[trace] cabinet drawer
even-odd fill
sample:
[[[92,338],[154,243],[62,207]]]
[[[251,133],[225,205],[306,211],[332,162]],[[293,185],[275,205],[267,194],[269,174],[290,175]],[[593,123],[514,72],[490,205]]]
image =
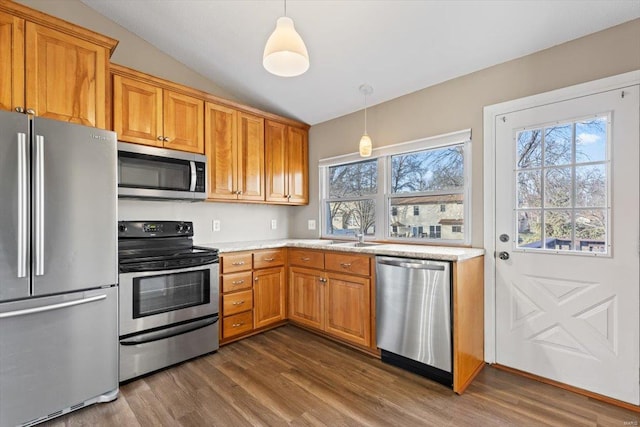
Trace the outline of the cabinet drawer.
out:
[[[370,275],[370,259],[368,256],[343,253],[327,253],[325,256],[325,269],[333,271],[368,276]]]
[[[252,269],[252,253],[241,253],[237,254],[226,254],[222,256],[222,273],[226,274],[227,273],[250,270]]]
[[[222,322],[222,334],[224,339],[226,339],[252,330],[253,324],[253,315],[251,311],[246,312],[227,317],[224,318]]]
[[[275,250],[266,250],[262,251],[254,252],[254,269],[264,268],[284,265],[284,249],[277,249]]]
[[[252,290],[247,290],[230,294],[222,295],[223,307],[223,316],[227,316],[252,309],[253,307],[253,294]]]
[[[222,275],[222,292],[224,293],[237,291],[245,289],[250,289],[252,285],[252,271],[244,272]]]
[[[324,269],[325,262],[324,253],[320,252],[301,249],[290,249],[289,264],[294,265],[319,269]]]

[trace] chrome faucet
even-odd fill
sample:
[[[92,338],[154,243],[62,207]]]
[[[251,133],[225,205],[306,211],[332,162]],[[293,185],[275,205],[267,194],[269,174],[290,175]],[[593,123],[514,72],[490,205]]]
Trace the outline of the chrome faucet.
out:
[[[354,233],[356,238],[357,238],[359,244],[363,244],[364,242],[364,233],[360,232],[355,232],[357,233]]]

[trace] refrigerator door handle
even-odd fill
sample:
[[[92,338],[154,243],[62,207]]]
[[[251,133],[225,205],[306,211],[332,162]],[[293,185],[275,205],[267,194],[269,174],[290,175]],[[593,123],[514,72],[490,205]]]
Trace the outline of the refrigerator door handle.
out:
[[[36,135],[35,172],[35,275],[40,276],[44,275],[44,137],[40,135]]]
[[[26,133],[18,133],[18,219],[18,237],[17,278],[26,278],[28,266],[27,264],[28,258],[28,225],[29,221],[28,202],[28,174]]]
[[[93,302],[106,299],[107,295],[105,294],[95,296],[78,300],[77,300],[45,306],[27,309],[13,311],[4,313],[0,313],[0,319],[7,318],[15,317],[50,311]]]
[[[194,161],[190,161],[190,165],[191,177],[189,192],[194,192],[196,187],[197,180],[196,165]]]

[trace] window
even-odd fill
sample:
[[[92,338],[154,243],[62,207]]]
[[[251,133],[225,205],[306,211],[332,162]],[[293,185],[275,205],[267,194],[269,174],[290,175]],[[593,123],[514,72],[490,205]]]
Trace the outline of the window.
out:
[[[322,236],[327,237],[338,237],[362,232],[371,238],[407,241],[429,241],[469,243],[469,207],[465,201],[469,200],[470,190],[467,177],[469,173],[470,130],[442,136],[375,149],[373,158],[363,161],[355,154],[320,160],[322,219]]]
[[[564,123],[558,123],[533,129],[522,130],[516,133],[516,179],[517,247],[524,249],[607,252],[607,210],[608,206],[607,147],[607,115]]]

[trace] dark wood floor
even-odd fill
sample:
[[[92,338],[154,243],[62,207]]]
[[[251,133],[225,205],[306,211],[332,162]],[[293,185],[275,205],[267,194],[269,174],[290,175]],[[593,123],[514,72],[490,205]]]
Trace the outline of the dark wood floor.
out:
[[[526,426],[543,425],[566,426],[614,426],[637,425],[640,414],[599,402],[583,396],[489,367],[485,368],[463,396],[458,396],[444,386],[388,365],[376,359],[292,326],[286,326],[223,347],[217,353],[199,358],[122,386],[120,397],[112,403],[93,405],[47,423],[52,426],[285,426]]]

